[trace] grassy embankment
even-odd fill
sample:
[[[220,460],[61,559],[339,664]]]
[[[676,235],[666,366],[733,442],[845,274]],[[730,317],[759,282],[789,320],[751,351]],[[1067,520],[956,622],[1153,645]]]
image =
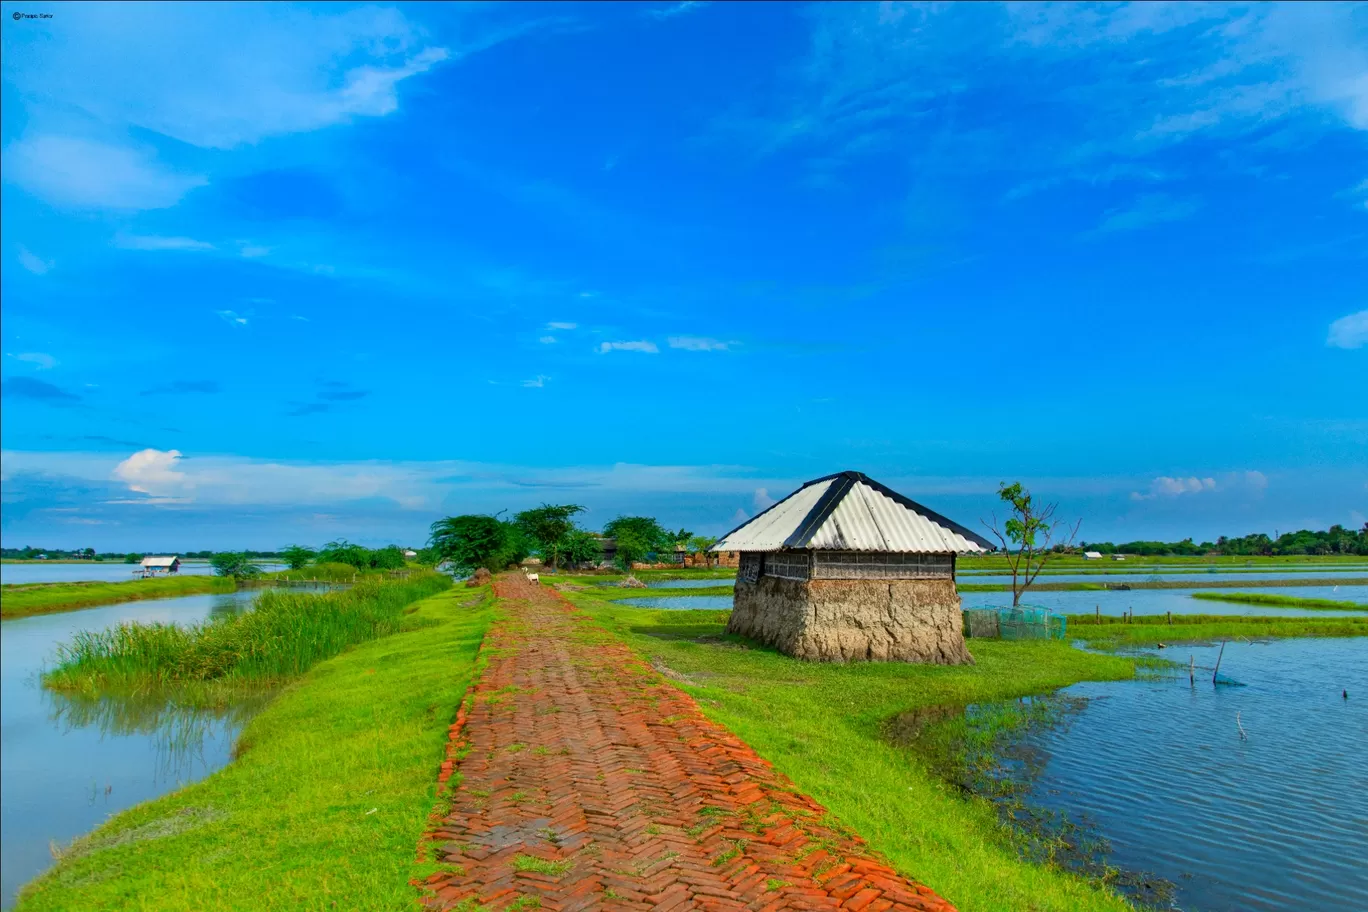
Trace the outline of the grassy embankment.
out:
[[[1193,557],[1169,556],[1127,556],[1124,561],[1114,561],[1105,556],[1100,560],[1087,560],[1077,554],[1050,558],[1046,569],[1074,571],[1078,570],[1108,568],[1115,572],[1131,572],[1147,570],[1154,566],[1200,569],[1216,568],[1222,571],[1244,568],[1264,570],[1291,569],[1330,569],[1338,565],[1368,565],[1368,555],[1203,556]],[[1002,553],[977,556],[961,556],[957,558],[957,571],[1008,571],[1007,559]]]
[[[352,645],[395,633],[407,626],[405,609],[417,600],[449,587],[450,578],[431,572],[405,581],[385,582],[370,580],[342,590],[316,594],[277,589],[262,592],[251,611],[223,616],[197,625],[127,623],[108,629],[80,631],[57,651],[55,667],[43,677],[43,685],[54,690],[91,697],[165,692],[186,704],[220,704],[240,694],[280,685]]]
[[[883,735],[887,719],[909,710],[1001,700],[1045,692],[1083,680],[1132,678],[1137,664],[1129,659],[1088,653],[1057,642],[1014,643],[971,641],[977,665],[952,668],[876,663],[841,666],[800,662],[762,648],[748,648],[723,633],[728,611],[659,611],[628,608],[614,602],[642,590],[588,589],[567,593],[569,598],[643,654],[670,669],[681,686],[696,698],[705,714],[733,731],[889,858],[897,869],[931,886],[965,912],[993,912],[1004,909],[1063,910],[1130,910],[1125,900],[1086,879],[1058,869],[1019,861],[1015,833],[1003,827],[989,802],[964,800],[920,759],[890,744]],[[682,594],[698,590],[657,590],[650,594]]]
[[[1319,586],[1368,586],[1368,577],[1339,577],[1328,579],[1313,579],[1217,580],[1196,579],[1128,581],[1124,584],[1131,590],[1212,589],[1242,587],[1282,587],[1314,585]],[[1081,582],[1051,582],[1038,580],[1030,587],[1030,591],[1103,591],[1109,588],[1103,583]],[[1010,584],[994,584],[964,583],[962,579],[956,583],[959,592],[984,592],[1011,591]]]
[[[243,730],[236,761],[201,782],[124,812],[65,851],[55,868],[24,890],[19,911],[104,909],[179,910],[405,910],[413,908],[416,892],[408,881],[436,869],[414,864],[415,849],[434,805],[436,772],[444,755],[448,727],[474,673],[477,649],[494,614],[488,589],[449,589],[411,605],[404,631],[362,644],[318,665],[284,691]]]
[[[1368,610],[1368,603],[1348,601],[1287,596],[1270,593],[1215,592],[1194,593],[1192,597],[1197,599],[1256,605],[1322,610]]]
[[[74,610],[87,607],[132,601],[211,593],[226,593],[234,591],[236,585],[230,578],[198,576],[173,576],[115,582],[76,582],[7,584],[0,588],[0,616],[6,619],[30,615]]]
[[[1070,615],[1068,622],[1068,634],[1071,640],[1079,640],[1094,648],[1115,648],[1133,646],[1153,647],[1160,643],[1207,642],[1238,638],[1259,639],[1306,637],[1347,637],[1368,636],[1368,617],[1294,617],[1203,615],[1173,615],[1171,619],[1163,615],[1135,616],[1129,622],[1120,617],[1085,615]]]

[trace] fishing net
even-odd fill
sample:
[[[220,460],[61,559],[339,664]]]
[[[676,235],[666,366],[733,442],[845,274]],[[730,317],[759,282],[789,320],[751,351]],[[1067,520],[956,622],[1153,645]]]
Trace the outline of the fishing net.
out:
[[[1006,640],[1050,639],[1066,639],[1067,618],[1063,615],[1056,614],[1047,608],[1035,606],[1019,606],[1012,608],[989,608],[964,610],[966,635],[972,638],[996,638]]]

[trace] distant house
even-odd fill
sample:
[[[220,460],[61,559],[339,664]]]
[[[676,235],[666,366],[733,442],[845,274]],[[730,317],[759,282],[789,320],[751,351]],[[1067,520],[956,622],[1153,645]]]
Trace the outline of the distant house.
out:
[[[165,574],[177,574],[181,565],[177,556],[147,556],[142,559],[141,567],[144,574],[150,576]]]
[[[1086,551],[1082,556],[1087,560],[1100,560],[1102,557],[1102,553],[1095,551]]]
[[[1117,561],[1123,561],[1126,559],[1124,555],[1120,554],[1112,554],[1112,560]]]
[[[406,560],[412,560],[417,559],[418,555],[416,551],[410,549],[403,552],[403,555]]]
[[[602,552],[601,565],[606,565],[611,566],[615,562],[617,550],[615,538],[611,538],[600,536],[596,536],[600,548]]]

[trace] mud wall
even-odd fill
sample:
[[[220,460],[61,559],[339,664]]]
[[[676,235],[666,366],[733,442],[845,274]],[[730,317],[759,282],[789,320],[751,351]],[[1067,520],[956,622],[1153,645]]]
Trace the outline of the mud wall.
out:
[[[793,580],[763,577],[754,582],[738,581],[728,632],[746,636],[799,658],[818,661],[900,661],[933,664],[973,664],[963,638],[960,602],[953,580]]]

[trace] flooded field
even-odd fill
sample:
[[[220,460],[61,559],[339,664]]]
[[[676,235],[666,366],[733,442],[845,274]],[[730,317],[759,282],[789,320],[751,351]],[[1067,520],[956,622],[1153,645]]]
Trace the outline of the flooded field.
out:
[[[120,582],[133,579],[138,565],[119,562],[103,562],[64,563],[12,563],[0,564],[0,584],[12,584],[95,581],[104,582]],[[207,561],[182,562],[178,573],[183,576],[212,575],[213,569]],[[285,564],[273,562],[257,562],[264,572],[270,572],[284,569]]]
[[[1099,862],[1142,876],[1121,878],[1159,907],[1217,912],[1368,909],[1368,765],[1362,754],[1368,731],[1368,641],[1304,640],[1227,644],[1220,671],[1244,685],[1213,687],[1210,678],[1218,647],[1180,647],[1185,665],[1190,652],[1203,672],[1192,687],[1186,672],[1153,680],[1079,684],[1061,691],[1055,699],[1067,704],[1054,724],[1032,729],[1009,745],[998,774],[1021,781],[1026,809],[1016,820],[1069,820],[1082,829],[1068,831],[1070,845],[1091,845]]]
[[[56,648],[78,630],[102,629],[125,621],[195,623],[219,614],[245,610],[256,592],[251,591],[144,601],[4,621],[0,626],[0,897],[5,909],[12,905],[19,887],[52,864],[50,844],[64,845],[98,825],[114,813],[203,777],[229,762],[233,739],[257,706],[245,705],[214,713],[171,710],[160,702],[72,699],[42,689],[37,677],[49,663]]]

